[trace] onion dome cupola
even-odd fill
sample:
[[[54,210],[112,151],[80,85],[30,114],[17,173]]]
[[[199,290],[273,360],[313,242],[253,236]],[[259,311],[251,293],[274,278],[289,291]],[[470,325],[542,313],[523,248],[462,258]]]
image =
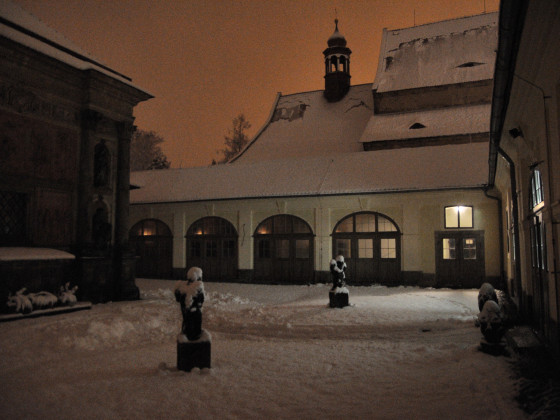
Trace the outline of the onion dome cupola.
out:
[[[335,19],[335,31],[328,40],[328,48],[323,51],[325,58],[325,85],[324,96],[330,102],[334,102],[338,101],[344,97],[348,91],[350,86],[350,59],[351,50],[346,46],[347,42],[343,35],[338,30],[338,19]]]

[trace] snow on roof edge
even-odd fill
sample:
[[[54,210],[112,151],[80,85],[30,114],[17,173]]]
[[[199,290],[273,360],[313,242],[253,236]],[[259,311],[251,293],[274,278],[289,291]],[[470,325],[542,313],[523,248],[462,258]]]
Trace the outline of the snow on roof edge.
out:
[[[214,201],[254,200],[261,200],[275,198],[284,198],[305,197],[309,198],[320,197],[328,197],[369,194],[370,195],[400,193],[435,192],[433,191],[473,190],[484,189],[489,185],[486,183],[477,184],[462,186],[453,186],[434,188],[435,187],[425,188],[416,188],[418,189],[406,188],[381,189],[373,190],[362,190],[350,192],[331,192],[299,193],[259,196],[211,198],[198,198],[190,200],[186,199],[180,200],[156,201],[143,201],[131,202],[130,205],[147,205],[181,203],[192,203]]]
[[[10,1],[7,0],[0,2],[0,35],[12,41],[59,61],[79,70],[94,70],[135,89],[153,98],[154,95],[133,83],[131,78],[107,66],[72,42],[63,35],[20,6]]]

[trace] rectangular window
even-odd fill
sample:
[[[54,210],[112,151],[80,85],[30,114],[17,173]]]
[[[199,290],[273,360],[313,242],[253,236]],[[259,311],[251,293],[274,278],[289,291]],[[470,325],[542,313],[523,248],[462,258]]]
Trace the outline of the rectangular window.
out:
[[[351,258],[351,240],[349,239],[336,239],[335,246],[335,254],[338,255],[342,255],[346,258]]]
[[[26,235],[26,195],[20,193],[0,191],[0,245],[21,245],[25,243]]]
[[[358,258],[373,258],[373,239],[359,239],[358,242]]]
[[[206,257],[217,257],[217,241],[213,240],[210,240],[206,241]]]
[[[464,238],[463,241],[463,259],[466,260],[476,260],[476,239],[474,238]]]
[[[280,240],[276,240],[276,257],[280,259],[288,259],[290,255],[290,241],[287,239],[278,239]]]
[[[233,240],[224,240],[222,246],[222,251],[223,257],[234,257],[235,251],[235,241]]]
[[[455,239],[453,238],[443,238],[443,259],[445,260],[456,259],[456,250]]]
[[[296,246],[296,258],[303,259],[307,259],[309,258],[310,250],[310,241],[308,240],[296,240],[295,244]]]
[[[396,239],[394,238],[388,238],[386,239],[381,239],[381,258],[388,259],[395,259],[397,254],[396,249]]]
[[[358,257],[361,258],[373,258],[373,239],[359,239],[358,242]]]
[[[190,257],[201,257],[201,242],[199,241],[190,241],[189,243],[190,248],[189,253]]]
[[[446,206],[444,216],[445,220],[444,222],[445,228],[473,228],[473,206]]]
[[[270,240],[268,239],[262,239],[258,241],[258,258],[270,258],[271,255],[270,250]]]

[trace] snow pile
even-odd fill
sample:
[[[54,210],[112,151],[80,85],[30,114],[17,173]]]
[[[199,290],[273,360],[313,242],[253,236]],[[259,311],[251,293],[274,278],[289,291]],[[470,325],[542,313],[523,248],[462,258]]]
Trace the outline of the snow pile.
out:
[[[515,384],[507,358],[490,356],[478,351],[481,333],[473,324],[477,313],[477,290],[440,290],[409,287],[350,287],[352,306],[339,309],[328,308],[328,292],[331,285],[295,286],[272,286],[225,283],[205,283],[207,295],[203,310],[203,328],[212,333],[212,368],[183,372],[176,369],[176,338],[181,329],[181,313],[173,295],[174,281],[138,280],[143,300],[94,305],[91,310],[0,324],[0,378],[3,388],[0,398],[0,409],[4,418],[82,419],[115,418],[183,418],[187,412],[190,418],[388,418],[521,419],[526,418],[514,402]]]

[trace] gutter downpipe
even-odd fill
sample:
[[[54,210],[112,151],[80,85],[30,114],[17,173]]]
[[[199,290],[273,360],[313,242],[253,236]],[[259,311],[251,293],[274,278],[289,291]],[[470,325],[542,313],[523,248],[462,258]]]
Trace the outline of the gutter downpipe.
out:
[[[503,207],[502,203],[502,199],[489,194],[490,189],[488,186],[483,188],[484,193],[487,198],[493,199],[497,201],[498,207],[499,238],[500,258],[500,270],[501,284],[498,288],[502,289],[504,284],[507,285],[507,276],[505,272],[504,251],[503,218],[502,211]]]
[[[518,299],[518,304],[521,308],[522,299],[521,278],[520,255],[519,221],[518,197],[517,190],[516,180],[515,165],[513,161],[502,148],[498,146],[497,151],[499,155],[500,155],[508,162],[510,174],[510,180],[512,196],[512,211],[513,225],[514,247],[515,271],[515,278],[514,287],[515,295]]]
[[[488,189],[494,186],[497,167],[498,154],[504,157],[510,167],[510,179],[512,195],[512,213],[513,223],[515,268],[514,291],[517,297],[518,308],[522,309],[522,289],[520,259],[519,232],[519,213],[514,161],[501,149],[500,144],[506,112],[508,107],[520,40],[527,8],[529,4],[528,0],[502,0],[500,4],[499,19],[499,31],[498,46],[494,74],[494,81],[490,127],[489,168]]]

